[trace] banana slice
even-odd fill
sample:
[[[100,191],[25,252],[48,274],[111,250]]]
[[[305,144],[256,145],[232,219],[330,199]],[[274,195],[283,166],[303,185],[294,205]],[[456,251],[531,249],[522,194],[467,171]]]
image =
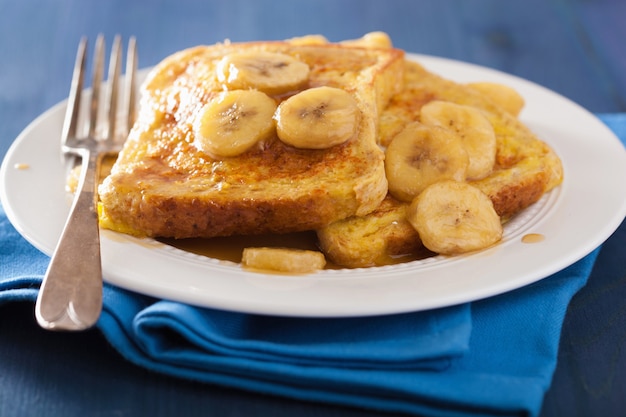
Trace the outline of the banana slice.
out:
[[[494,102],[510,114],[517,117],[525,105],[525,101],[518,91],[511,87],[506,85],[492,82],[475,82],[466,84],[472,88],[489,97]]]
[[[417,231],[425,247],[434,252],[445,255],[454,255],[486,248],[498,242],[502,237],[503,231],[501,221],[495,210],[489,197],[478,189],[467,183],[451,181],[443,181],[427,187],[411,204],[407,212],[407,218]]]
[[[391,195],[400,200],[409,202],[428,186],[436,182],[450,179],[458,181],[465,181],[468,164],[468,158],[467,153],[459,136],[453,131],[434,126],[427,126],[417,122],[410,123],[399,133],[393,139],[385,151],[385,169]]]
[[[289,55],[279,53],[260,51],[229,54],[220,61],[216,68],[218,80],[232,90],[239,89],[257,89],[271,95],[282,94],[300,89],[307,83],[310,71],[307,64]]]
[[[491,124],[481,111],[476,108],[444,101],[435,100],[428,103],[420,109],[420,121],[427,125],[448,128],[454,131],[461,137],[469,158],[469,164],[466,175],[468,180],[477,180],[488,176],[492,171],[495,163],[496,153],[496,138],[494,130]]]
[[[280,248],[257,247],[253,248],[243,248],[242,264],[247,267],[258,270],[266,270],[290,273],[307,273],[316,271],[324,268],[326,263],[325,257],[321,252],[306,250]]]
[[[360,113],[357,103],[350,93],[338,88],[324,86],[305,90],[283,101],[278,107],[275,116],[278,138],[284,142],[297,148],[310,149],[323,149],[340,144],[352,138],[356,133],[360,117]]]
[[[195,134],[194,145],[200,150],[216,158],[236,156],[245,152],[258,142],[270,136],[275,130],[275,124],[273,116],[277,106],[274,100],[264,93],[254,90],[234,90],[220,93],[204,107],[194,126]]]
[[[312,34],[303,36],[290,38],[285,40],[287,42],[294,45],[324,45],[329,43],[328,39],[324,36],[320,34]]]
[[[360,38],[341,41],[340,44],[348,46],[360,47],[369,48],[391,48],[393,47],[391,39],[387,33],[379,31],[374,31],[366,34]]]

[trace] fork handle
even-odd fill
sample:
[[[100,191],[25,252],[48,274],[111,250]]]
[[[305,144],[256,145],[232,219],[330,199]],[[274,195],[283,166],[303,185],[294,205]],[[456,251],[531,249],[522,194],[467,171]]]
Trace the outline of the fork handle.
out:
[[[53,330],[84,330],[94,325],[100,316],[102,305],[102,288],[103,290],[98,219],[96,204],[96,180],[101,158],[94,152],[86,152],[82,157],[82,168],[81,177],[71,210],[60,239],[53,254],[37,298],[35,312],[36,318],[41,327]]]

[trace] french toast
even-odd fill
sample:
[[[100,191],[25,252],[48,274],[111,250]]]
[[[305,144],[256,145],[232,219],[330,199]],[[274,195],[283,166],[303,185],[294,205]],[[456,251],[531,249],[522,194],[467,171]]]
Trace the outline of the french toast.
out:
[[[402,50],[349,47],[336,44],[319,45],[278,42],[228,43],[190,48],[167,57],[151,71],[143,85],[138,118],[110,174],[99,187],[99,215],[103,227],[122,232],[147,237],[189,238],[278,233],[320,229],[333,222],[355,215],[362,216],[376,209],[387,193],[387,183],[384,171],[384,155],[377,142],[378,120],[389,100],[402,88],[404,54]],[[341,142],[321,149],[297,147],[283,141],[272,128],[256,143],[235,149],[228,143],[203,142],[204,132],[215,128],[197,116],[226,92],[255,90],[256,86],[236,78],[234,69],[224,65],[224,60],[241,53],[288,56],[291,63],[294,59],[307,75],[295,84],[275,89],[257,79],[260,90],[279,106],[306,91],[326,87],[346,91],[357,106],[354,132]],[[284,63],[276,63],[275,67],[278,72]],[[210,109],[218,115],[220,109]],[[248,117],[242,113],[236,117]]]
[[[444,109],[453,105],[479,112],[493,139],[470,157],[464,154],[474,145],[465,144],[458,160],[465,159],[463,170],[437,182],[441,190],[456,188],[461,183],[470,185],[467,195],[479,193],[489,207],[479,210],[477,218],[489,213],[492,225],[490,243],[501,239],[501,225],[562,182],[563,174],[560,158],[516,117],[524,99],[515,97],[503,104],[496,95],[509,93],[499,87],[494,95],[489,83],[459,84],[429,71],[416,62],[405,59],[403,51],[393,48],[386,34],[376,33],[354,40],[332,44],[319,35],[278,42],[227,43],[188,49],[170,56],[154,68],[143,85],[140,115],[109,175],[99,188],[101,226],[133,235],[180,239],[316,231],[319,247],[331,265],[354,268],[383,265],[433,255],[435,251],[415,222],[425,224],[440,215],[437,204],[449,205],[450,199],[419,202],[422,213],[416,214],[417,195],[433,195],[437,192],[402,191],[405,177],[394,178],[392,150],[401,137],[416,136]],[[269,72],[294,64],[301,74],[283,73],[277,85],[255,76],[237,77],[238,66],[250,56],[280,55]],[[310,97],[328,96],[323,107],[330,112],[335,102],[354,102],[353,111],[344,111],[335,122],[319,123],[316,111],[300,111]],[[457,134],[445,133],[451,126],[428,126],[433,146],[441,148],[446,161],[455,151],[455,141],[433,140],[465,136],[457,124]],[[263,124],[247,123],[242,135],[230,135],[233,109],[241,93],[257,107],[239,109],[234,124],[265,113]],[[395,160],[419,161],[409,148],[403,148]],[[470,167],[470,161],[484,160],[483,167]],[[304,114],[314,119],[313,125],[303,122]],[[344,125],[354,126],[347,135],[341,132]]]
[[[386,147],[408,124],[420,122],[420,111],[428,102],[443,101],[479,108],[493,126],[496,140],[495,164],[492,172],[484,178],[467,182],[483,191],[490,199],[497,214],[505,221],[538,200],[545,193],[561,183],[563,176],[561,161],[551,148],[532,133],[515,115],[508,112],[480,90],[445,79],[428,71],[418,63],[407,60],[405,70],[405,85],[402,91],[392,98],[388,107],[381,113],[379,142]],[[419,234],[407,219],[408,203],[388,195],[379,208],[366,216],[356,216],[333,223],[317,231],[321,249],[330,261],[346,267],[367,267],[392,263],[396,259],[424,251]]]

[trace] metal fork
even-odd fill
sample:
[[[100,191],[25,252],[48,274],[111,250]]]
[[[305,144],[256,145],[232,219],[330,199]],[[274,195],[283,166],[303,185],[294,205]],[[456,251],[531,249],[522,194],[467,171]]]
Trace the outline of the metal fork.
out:
[[[52,330],[84,330],[96,324],[102,309],[102,292],[103,288],[97,206],[97,179],[102,158],[106,155],[117,153],[121,146],[116,139],[117,135],[127,134],[132,125],[135,113],[135,91],[137,59],[135,38],[129,38],[126,62],[126,76],[123,97],[119,95],[122,54],[121,36],[114,37],[109,63],[108,96],[101,98],[103,88],[108,85],[103,81],[104,63],[104,37],[99,35],[95,44],[92,91],[87,120],[87,134],[79,133],[79,115],[86,61],[87,39],[83,38],[79,43],[62,134],[62,153],[67,156],[79,157],[82,161],[81,175],[70,213],[59,241],[53,255],[39,292],[35,308],[36,318],[41,327]],[[118,102],[125,105],[125,126],[118,125]],[[106,120],[101,123],[98,119],[99,114],[106,115]],[[101,112],[100,101],[105,101],[106,109]]]

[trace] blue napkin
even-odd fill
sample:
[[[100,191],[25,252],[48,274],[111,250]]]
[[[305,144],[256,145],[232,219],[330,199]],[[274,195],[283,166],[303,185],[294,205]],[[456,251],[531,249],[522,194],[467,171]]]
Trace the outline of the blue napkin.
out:
[[[316,319],[284,318],[205,309],[136,294],[108,285],[104,289],[104,309],[97,326],[116,349],[131,362],[155,371],[183,378],[298,399],[433,416],[538,415],[555,368],[562,323],[570,298],[585,284],[593,266],[598,249],[577,263],[552,276],[518,290],[479,301],[430,311],[362,318]],[[9,223],[0,206],[0,303],[21,300],[35,300],[40,281],[49,259],[25,242]],[[601,115],[602,119],[626,142],[626,115]]]

